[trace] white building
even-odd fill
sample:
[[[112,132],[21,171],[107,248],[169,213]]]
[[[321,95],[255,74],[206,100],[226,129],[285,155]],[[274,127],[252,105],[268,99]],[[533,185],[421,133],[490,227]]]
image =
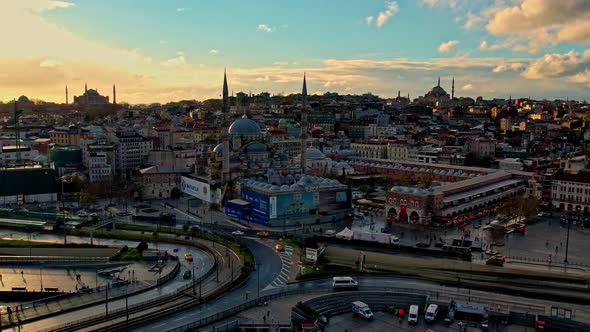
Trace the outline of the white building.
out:
[[[590,208],[590,174],[585,172],[574,174],[559,172],[553,177],[551,192],[552,205],[560,210],[575,211],[588,213]]]
[[[152,150],[152,141],[143,137],[137,133],[132,131],[120,131],[111,137],[116,145],[116,168],[118,172],[122,174],[129,170],[138,169],[142,164],[146,162],[150,151]]]
[[[0,165],[9,165],[14,164],[18,161],[28,163],[35,162],[47,162],[47,156],[39,155],[39,152],[28,147],[22,146],[18,148],[15,146],[2,146],[0,149]],[[18,155],[20,151],[20,161]]]

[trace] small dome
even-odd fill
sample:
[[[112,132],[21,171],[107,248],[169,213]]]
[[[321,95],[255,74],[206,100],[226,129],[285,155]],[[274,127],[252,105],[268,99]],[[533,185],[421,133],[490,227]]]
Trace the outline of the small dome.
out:
[[[215,149],[211,150],[219,155],[221,155],[223,152],[223,144],[221,143],[216,146],[213,148]]]
[[[99,95],[97,91],[93,89],[88,89],[86,93],[86,94],[91,95]]]
[[[19,102],[27,102],[29,101],[28,97],[27,97],[23,95],[24,96],[20,96],[18,99]]]
[[[324,159],[326,158],[325,154],[316,148],[307,148],[306,151],[306,159],[309,160],[319,160]]]
[[[231,135],[253,135],[260,134],[261,132],[260,126],[254,121],[250,119],[246,119],[242,118],[235,121],[229,126],[228,133]]]
[[[143,127],[142,128],[141,124],[137,124],[137,123],[133,125],[133,129],[136,130],[141,130]]]
[[[147,122],[151,124],[155,123],[156,121],[154,117],[150,116],[149,115],[146,119]]]
[[[244,151],[247,153],[262,153],[267,152],[267,149],[265,145],[260,143],[251,143],[244,148]]]

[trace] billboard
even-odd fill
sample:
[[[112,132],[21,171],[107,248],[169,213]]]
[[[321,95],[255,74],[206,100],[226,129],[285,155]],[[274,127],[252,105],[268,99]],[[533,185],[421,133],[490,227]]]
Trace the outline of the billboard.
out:
[[[253,212],[263,215],[267,216],[267,219],[270,214],[270,210],[269,197],[266,195],[262,194],[246,189],[242,189],[240,194],[243,201],[249,202],[252,206]]]
[[[186,177],[182,176],[180,180],[180,186],[181,192],[188,194],[192,196],[200,199],[209,203],[211,202],[211,195],[210,184],[202,182]]]
[[[315,262],[317,261],[318,255],[318,249],[310,248],[306,248],[306,258],[311,260]]]
[[[322,191],[319,194],[319,211],[324,212],[336,210],[348,209],[351,208],[351,194],[350,190],[346,189],[340,189],[342,190]]]
[[[272,208],[276,210],[276,217],[280,218],[289,217],[308,216],[310,213],[310,211],[316,209],[317,204],[314,198],[315,193],[309,192],[304,192],[302,193],[294,193],[283,195],[276,196],[276,208],[274,207]]]

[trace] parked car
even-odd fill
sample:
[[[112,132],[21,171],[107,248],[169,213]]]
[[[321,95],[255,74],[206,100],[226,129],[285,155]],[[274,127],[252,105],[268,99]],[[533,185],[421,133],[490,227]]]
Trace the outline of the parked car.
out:
[[[281,250],[282,252],[284,250],[284,246],[281,244],[276,244],[275,246],[275,250],[280,252]]]
[[[357,290],[358,288],[358,282],[353,279],[354,278],[348,277],[333,277],[332,286],[334,290],[346,289],[350,289]]]
[[[237,230],[230,233],[233,235],[239,236],[243,236],[244,234],[245,233],[239,230]]]
[[[411,305],[409,309],[408,322],[410,325],[414,325],[417,324],[418,320],[419,312],[419,306],[417,305]]]
[[[426,310],[425,319],[426,322],[429,323],[433,322],[438,314],[438,305],[434,304],[430,304]]]
[[[187,261],[191,262],[193,261],[193,257],[191,253],[185,253],[185,255],[184,256]]]
[[[183,275],[183,279],[185,279],[186,280],[191,278],[192,276],[192,274],[190,270],[188,270],[184,272]]]

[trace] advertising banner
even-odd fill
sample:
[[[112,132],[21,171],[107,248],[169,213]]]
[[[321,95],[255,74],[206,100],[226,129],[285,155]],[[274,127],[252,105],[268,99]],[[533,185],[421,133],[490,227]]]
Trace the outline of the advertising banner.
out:
[[[351,191],[344,189],[343,190],[327,191],[323,191],[319,193],[320,197],[319,211],[322,212],[337,210],[347,209],[351,208]]]
[[[197,180],[182,176],[180,180],[180,186],[181,192],[188,194],[209,203],[211,202],[211,193],[210,186],[208,183],[197,181]]]
[[[306,258],[314,261],[315,263],[317,260],[318,254],[318,250],[313,248],[306,248]]]
[[[242,189],[240,194],[243,201],[249,202],[252,206],[253,211],[259,214],[266,216],[266,220],[270,214],[270,210],[269,197],[263,194],[258,193],[247,189]]]

